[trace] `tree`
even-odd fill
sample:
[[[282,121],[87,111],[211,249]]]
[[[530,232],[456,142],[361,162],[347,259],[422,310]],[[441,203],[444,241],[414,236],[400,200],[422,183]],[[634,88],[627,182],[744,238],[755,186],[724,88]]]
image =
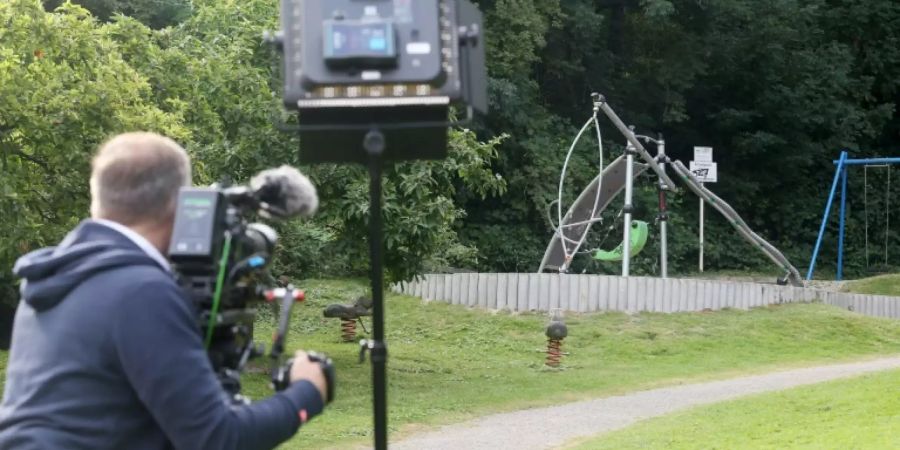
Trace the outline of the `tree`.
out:
[[[4,231],[4,244],[0,249],[2,299],[8,301],[15,296],[10,270],[13,262],[20,254],[40,246],[52,244],[84,216],[88,205],[88,175],[91,152],[108,136],[121,131],[136,129],[154,130],[181,140],[189,139],[191,132],[181,125],[181,117],[176,113],[162,111],[154,105],[152,89],[147,80],[125,62],[112,38],[108,27],[98,26],[84,9],[71,5],[64,5],[57,14],[44,13],[38,2],[30,0],[13,0],[0,4],[0,142],[0,165],[4,174],[0,179],[0,222]]]
[[[117,14],[133,17],[151,28],[159,29],[179,23],[191,15],[192,7],[192,2],[187,0],[68,0],[79,5],[91,12],[94,17],[102,21],[109,21]],[[68,1],[67,0],[42,0],[46,11],[52,11]]]
[[[0,133],[4,176],[0,182],[0,218],[12,245],[4,245],[0,258],[7,300],[15,297],[9,270],[14,259],[27,250],[54,243],[87,213],[89,157],[104,139],[119,132],[138,129],[158,131],[181,142],[192,156],[196,183],[205,184],[227,177],[241,183],[263,168],[286,163],[296,165],[299,143],[296,136],[278,131],[273,119],[282,118],[272,52],[260,43],[261,31],[277,24],[277,1],[266,0],[195,3],[195,13],[178,27],[154,30],[132,18],[119,16],[100,24],[83,8],[68,3],[48,14],[36,0],[16,0],[0,5],[0,83]],[[478,141],[470,130],[453,130],[450,135],[450,156],[446,161],[398,164],[387,171],[385,183],[388,274],[392,280],[409,279],[429,265],[474,259],[475,249],[459,244],[453,225],[465,214],[452,200],[460,189],[479,197],[501,193],[506,184],[489,168],[500,139]],[[330,165],[304,168],[319,187],[322,209],[312,222],[288,222],[279,227],[283,235],[279,270],[296,275],[364,273],[366,246],[364,239],[366,176],[362,168]]]
[[[468,202],[467,238],[479,242],[479,250],[492,256],[481,268],[505,270],[535,266],[552,232],[545,213],[555,196],[556,181],[566,147],[590,109],[589,92],[603,92],[623,119],[645,133],[664,132],[671,157],[687,161],[692,145],[713,145],[727,181],[714,188],[740,211],[759,233],[772,239],[798,264],[809,257],[824,199],[821,193],[833,170],[830,161],[843,146],[862,149],[891,148],[900,140],[897,130],[897,53],[898,5],[893,1],[821,0],[812,2],[736,0],[710,2],[695,0],[580,0],[568,2],[546,2],[543,11],[526,1],[480,2],[488,10],[492,113],[486,124],[489,132],[509,132],[512,136],[501,148],[500,171],[510,183],[510,194],[501,199]],[[712,265],[727,268],[767,267],[765,259],[749,255],[747,244],[734,239],[728,223],[716,217],[710,219],[708,257]],[[696,199],[686,196],[683,207],[671,213],[685,228],[671,235],[673,270],[685,270],[696,255],[691,224],[696,222]],[[570,180],[575,190],[597,173],[592,148],[577,150]],[[617,153],[624,139],[613,128],[603,126],[608,149]],[[652,205],[652,193],[638,194],[637,202]],[[848,239],[861,241],[862,231],[857,227]],[[878,150],[861,150],[861,154],[873,154]]]
[[[157,88],[159,108],[180,112],[185,104],[191,107],[183,111],[187,127],[194,131],[188,150],[196,157],[204,182],[226,175],[239,181],[264,168],[281,163],[297,164],[299,143],[295,136],[279,131],[272,122],[283,119],[274,64],[276,54],[261,44],[262,31],[277,26],[277,2],[269,0],[198,3],[194,16],[172,31],[150,32],[129,21],[119,21],[117,38],[132,56],[131,61]],[[497,139],[479,142],[470,130],[451,130],[449,157],[446,161],[396,164],[385,172],[385,193],[386,267],[391,280],[407,279],[423,271],[428,263],[442,264],[439,254],[453,262],[474,257],[475,251],[459,244],[453,226],[465,213],[453,203],[453,194],[462,188],[480,198],[501,192],[506,184],[490,170],[491,160],[496,157]],[[303,167],[318,186],[322,207],[313,222],[284,224],[280,229],[285,236],[281,269],[296,274],[324,273],[364,273],[368,265],[365,225],[368,212],[366,172],[360,167],[324,166]]]

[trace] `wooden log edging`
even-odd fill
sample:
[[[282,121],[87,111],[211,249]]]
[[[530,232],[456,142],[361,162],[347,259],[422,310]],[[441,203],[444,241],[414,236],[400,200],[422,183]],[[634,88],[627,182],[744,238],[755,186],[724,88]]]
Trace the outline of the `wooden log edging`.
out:
[[[452,304],[489,309],[521,312],[534,311],[548,311],[558,308],[565,311],[580,312],[615,311],[628,313],[647,312],[685,312],[727,309],[745,309],[774,304],[818,301],[870,316],[900,319],[900,298],[896,297],[835,292],[815,289],[744,282],[673,278],[629,277],[540,273],[456,273],[452,274],[428,274],[412,282],[395,284],[391,289],[395,292],[416,296],[428,301],[440,301]]]

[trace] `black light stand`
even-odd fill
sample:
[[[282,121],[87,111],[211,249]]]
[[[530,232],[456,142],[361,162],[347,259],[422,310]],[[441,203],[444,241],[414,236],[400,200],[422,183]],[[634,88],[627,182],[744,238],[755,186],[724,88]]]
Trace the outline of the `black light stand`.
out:
[[[299,131],[301,142],[300,161],[304,163],[361,163],[367,166],[370,179],[369,233],[373,330],[372,339],[360,341],[360,360],[370,351],[372,364],[375,449],[387,450],[387,349],[384,340],[384,249],[382,203],[382,179],[385,162],[411,160],[440,160],[448,155],[448,128],[460,123],[447,121],[452,107],[463,107],[469,119],[474,112],[486,113],[488,105],[483,16],[471,0],[440,0],[396,2],[364,2],[356,0],[280,0],[282,31],[267,34],[266,40],[283,54],[283,101],[286,109],[298,111],[298,126],[291,131]],[[351,40],[370,44],[360,47],[342,45]]]
[[[385,135],[375,127],[364,136],[363,146],[368,157],[369,184],[369,240],[371,267],[371,285],[373,304],[373,339],[361,341],[360,360],[364,359],[366,350],[371,353],[373,385],[373,401],[375,446],[375,450],[387,450],[387,384],[386,375],[387,349],[384,339],[383,237],[382,196],[382,176],[384,160]]]

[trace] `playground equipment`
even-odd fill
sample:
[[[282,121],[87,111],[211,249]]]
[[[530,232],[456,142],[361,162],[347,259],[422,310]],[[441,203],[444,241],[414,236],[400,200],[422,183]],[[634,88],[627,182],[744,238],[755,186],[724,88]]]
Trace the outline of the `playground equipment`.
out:
[[[567,337],[568,331],[567,327],[564,321],[561,309],[554,309],[550,315],[550,320],[545,330],[545,334],[548,339],[547,355],[545,364],[550,367],[557,367],[561,364],[562,352],[561,348],[563,339]]]
[[[353,304],[329,304],[323,311],[323,316],[327,318],[339,318],[341,321],[341,334],[343,342],[356,342],[357,334],[356,324],[359,323],[367,333],[361,317],[371,316],[373,303],[371,299],[361,295]]]
[[[637,255],[644,247],[647,241],[649,234],[649,226],[647,222],[634,220],[631,225],[630,241],[628,249],[630,256]],[[594,259],[607,262],[622,261],[625,251],[625,240],[614,249],[610,251],[598,250],[594,253]]]
[[[816,242],[807,273],[806,280],[811,280],[814,272],[815,267],[836,192],[839,180],[841,184],[838,245],[836,280],[841,281],[843,277],[844,243],[848,171],[849,166],[863,166],[867,184],[867,171],[869,167],[889,167],[895,164],[900,164],[900,157],[849,159],[847,150],[842,150],[838,160],[832,161],[836,166],[836,170]],[[886,196],[887,207],[885,212],[886,216],[885,239],[885,263],[888,255],[890,180],[888,186]],[[868,249],[869,245],[868,230],[868,189],[866,185],[865,192],[866,242],[866,254],[867,266],[869,258]]]
[[[631,195],[633,179],[648,169],[657,174],[660,203],[659,208],[661,243],[660,265],[663,278],[667,277],[667,247],[665,225],[667,216],[666,205],[666,191],[677,192],[677,188],[665,170],[665,165],[670,165],[677,176],[693,193],[710,204],[725,217],[742,237],[765,255],[785,272],[778,283],[790,283],[796,286],[803,286],[804,282],[799,272],[778,249],[754,232],[729,204],[709,190],[679,161],[668,158],[665,153],[665,141],[635,134],[633,129],[626,126],[600,94],[592,94],[593,114],[577,136],[570,149],[561,176],[558,203],[558,223],[537,272],[554,271],[565,273],[584,242],[591,226],[601,220],[600,215],[620,191],[625,190],[623,210],[625,218],[623,242],[621,252],[622,276],[629,277],[632,246],[623,244],[632,242],[632,230],[631,215],[633,208]],[[596,126],[602,162],[602,143],[597,116],[601,110],[627,140],[625,153],[608,166],[600,169],[600,173],[575,200],[564,217],[561,213],[562,207],[562,189],[570,156],[577,142],[590,125]],[[657,155],[654,159],[640,141],[657,144]],[[639,156],[643,162],[634,162],[634,156]]]
[[[638,246],[628,246],[623,244],[631,241],[631,222],[633,187],[633,178],[647,170],[648,164],[638,164],[634,162],[635,147],[629,142],[623,155],[618,158],[608,167],[604,168],[604,159],[602,135],[599,125],[598,114],[602,107],[599,94],[592,94],[593,104],[593,113],[574,139],[567,153],[560,176],[557,201],[557,228],[554,236],[557,246],[552,242],[542,261],[540,271],[547,269],[562,272],[566,271],[585,240],[592,224],[601,221],[599,214],[620,191],[625,188],[625,205],[620,213],[624,213],[625,231],[622,244],[610,253],[598,249],[594,257],[599,260],[616,261],[623,261],[623,276],[628,276],[630,257],[640,251],[646,242],[646,236],[642,236],[644,241]],[[562,204],[563,190],[569,162],[572,154],[582,136],[593,125],[596,130],[599,153],[599,174],[578,197],[564,217],[562,213]],[[661,205],[664,205],[664,194],[661,194]],[[608,185],[603,185],[604,179]]]
[[[626,157],[620,156],[606,167],[582,192],[571,206],[557,228],[552,240],[543,258],[539,272],[550,271],[566,272],[574,257],[578,252],[583,243],[592,224],[600,221],[600,214],[625,187],[627,176],[625,168],[626,164]],[[639,175],[648,168],[645,164],[633,163],[632,177]]]

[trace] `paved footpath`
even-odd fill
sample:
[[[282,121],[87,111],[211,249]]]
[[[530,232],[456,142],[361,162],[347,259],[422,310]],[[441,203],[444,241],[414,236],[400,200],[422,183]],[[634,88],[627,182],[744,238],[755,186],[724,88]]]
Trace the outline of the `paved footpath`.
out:
[[[390,445],[391,449],[419,450],[424,449],[544,449],[558,447],[576,438],[587,437],[629,426],[638,421],[695,406],[719,402],[752,394],[779,390],[878,371],[900,368],[900,356],[860,362],[798,369],[718,381],[667,387],[611,397],[577,402],[557,406],[531,409],[482,417],[467,422],[445,426],[432,431],[414,435]]]

